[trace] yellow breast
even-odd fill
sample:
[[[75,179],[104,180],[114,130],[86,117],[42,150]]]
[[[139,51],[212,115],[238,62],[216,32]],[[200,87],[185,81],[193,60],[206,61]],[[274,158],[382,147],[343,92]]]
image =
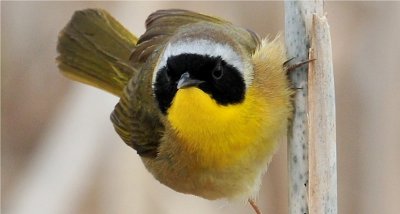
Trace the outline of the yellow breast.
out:
[[[251,153],[251,147],[254,147],[265,155],[266,150],[273,151],[274,143],[260,142],[265,140],[265,127],[269,126],[268,109],[268,104],[261,98],[264,96],[257,96],[257,91],[252,88],[248,89],[245,99],[242,103],[225,106],[220,105],[207,94],[197,88],[193,87],[184,89],[178,91],[168,112],[168,119],[177,135],[181,140],[180,142],[189,154],[198,156],[199,164],[205,167],[209,166],[216,167],[225,167],[226,165],[233,164],[238,160],[243,161],[244,155],[256,155]]]

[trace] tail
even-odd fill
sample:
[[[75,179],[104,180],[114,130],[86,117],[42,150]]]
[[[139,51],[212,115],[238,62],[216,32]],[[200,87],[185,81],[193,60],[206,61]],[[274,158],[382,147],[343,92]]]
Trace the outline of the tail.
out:
[[[62,73],[69,78],[104,90],[121,97],[123,89],[131,77],[135,73],[135,69],[129,64],[129,58],[130,54],[137,42],[137,38],[126,29],[106,11],[99,9],[87,9],[80,11],[76,11],[69,22],[59,35],[57,50],[59,54],[57,58],[58,66]]]

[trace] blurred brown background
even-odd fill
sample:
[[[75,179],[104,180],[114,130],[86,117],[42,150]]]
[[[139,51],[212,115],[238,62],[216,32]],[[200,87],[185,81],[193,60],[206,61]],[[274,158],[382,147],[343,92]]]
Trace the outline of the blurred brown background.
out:
[[[144,21],[149,13],[162,8],[183,8],[220,16],[259,33],[264,36],[284,31],[283,2],[97,2],[1,2],[1,148],[1,176],[2,212],[11,214],[34,213],[48,214],[79,213],[141,213],[145,214],[162,213],[252,213],[248,205],[227,203],[223,201],[212,202],[188,195],[177,193],[160,184],[145,170],[136,153],[122,142],[112,128],[109,116],[118,99],[109,94],[68,80],[59,74],[55,63],[57,34],[67,22],[75,10],[91,7],[105,8],[132,31],[139,35],[144,32]],[[339,212],[360,214],[377,213],[398,214],[400,209],[400,62],[400,2],[327,2],[325,6],[331,28],[336,86],[337,115],[338,193]],[[287,213],[287,190],[286,145],[282,145],[264,179],[258,202],[265,213]]]

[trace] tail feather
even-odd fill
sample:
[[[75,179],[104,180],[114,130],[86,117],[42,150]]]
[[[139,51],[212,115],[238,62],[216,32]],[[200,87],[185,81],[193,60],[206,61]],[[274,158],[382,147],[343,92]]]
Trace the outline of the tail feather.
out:
[[[57,58],[58,66],[64,75],[74,80],[102,89],[121,97],[123,89],[133,74],[136,72],[134,67],[129,62],[129,56],[136,44],[138,39],[127,30],[116,20],[109,14],[105,11],[100,9],[88,9],[75,12],[70,21],[62,31],[59,36],[57,50],[59,54]]]

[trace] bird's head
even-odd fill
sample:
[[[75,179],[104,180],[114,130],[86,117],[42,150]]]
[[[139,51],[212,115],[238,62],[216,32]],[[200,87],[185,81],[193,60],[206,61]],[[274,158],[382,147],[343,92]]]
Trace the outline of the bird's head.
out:
[[[169,110],[173,107],[180,107],[175,105],[177,96],[193,94],[193,97],[185,96],[188,102],[196,103],[199,98],[192,93],[195,92],[209,99],[210,104],[217,106],[226,106],[238,104],[244,101],[247,86],[251,81],[252,70],[249,65],[248,61],[244,60],[239,51],[235,50],[230,44],[219,43],[211,40],[200,39],[198,40],[186,40],[168,44],[161,56],[155,73],[153,79],[153,88],[159,107],[163,114],[169,114]]]

